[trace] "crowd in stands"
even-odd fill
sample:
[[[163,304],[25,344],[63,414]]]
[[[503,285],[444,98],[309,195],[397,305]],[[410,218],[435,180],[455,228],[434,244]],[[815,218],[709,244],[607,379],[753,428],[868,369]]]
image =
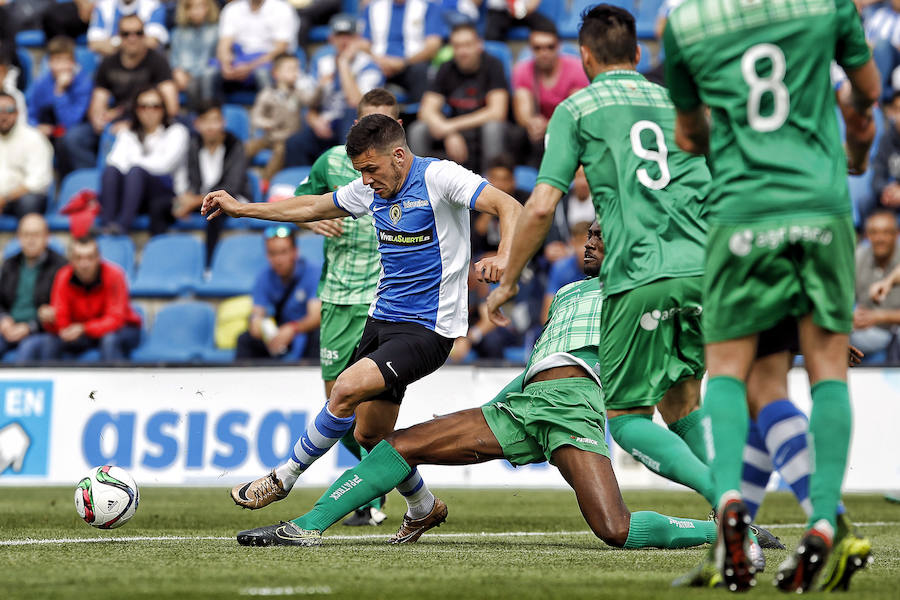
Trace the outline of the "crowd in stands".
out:
[[[206,222],[197,212],[205,193],[221,188],[249,203],[289,196],[319,155],[345,139],[363,94],[384,86],[399,98],[411,148],[416,154],[449,158],[485,176],[494,185],[524,202],[533,188],[549,118],[561,100],[587,84],[576,41],[579,12],[594,2],[586,0],[89,0],[0,0],[0,231],[17,233],[6,249],[0,285],[0,353],[6,363],[76,357],[85,360],[165,360],[156,352],[158,319],[178,319],[168,306],[145,308],[144,298],[178,298],[204,338],[183,360],[316,359],[318,316],[315,281],[321,268],[321,241],[309,232],[224,218]],[[894,290],[882,304],[872,304],[867,290],[900,262],[896,219],[900,204],[900,1],[857,0],[885,84],[870,170],[849,180],[860,238],[854,343],[877,361],[900,361],[900,291]],[[457,343],[450,360],[496,359],[521,360],[540,331],[549,300],[558,287],[581,277],[582,243],[594,212],[587,183],[580,172],[568,197],[560,204],[547,242],[526,269],[508,328],[495,328],[483,313],[487,286],[470,280],[470,331]],[[642,54],[638,69],[659,82],[662,56],[653,56],[667,16],[681,0],[612,0],[636,14]],[[499,234],[496,218],[477,214],[472,220],[472,259],[496,250]],[[177,262],[191,265],[185,277],[154,286],[153,270],[175,273]],[[249,297],[237,305],[223,300],[241,294]],[[215,302],[191,302],[191,295]]]

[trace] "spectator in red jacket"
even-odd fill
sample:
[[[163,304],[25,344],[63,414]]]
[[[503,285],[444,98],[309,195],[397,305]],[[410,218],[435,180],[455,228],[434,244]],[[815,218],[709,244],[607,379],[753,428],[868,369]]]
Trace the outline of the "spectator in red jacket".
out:
[[[90,349],[99,348],[102,361],[124,361],[140,341],[141,317],[133,311],[129,303],[129,295],[124,274],[118,266],[102,261],[96,240],[90,236],[73,240],[69,252],[70,263],[57,272],[51,295],[51,304],[54,320],[50,334],[46,334],[40,345],[40,360],[57,360],[80,354]]]

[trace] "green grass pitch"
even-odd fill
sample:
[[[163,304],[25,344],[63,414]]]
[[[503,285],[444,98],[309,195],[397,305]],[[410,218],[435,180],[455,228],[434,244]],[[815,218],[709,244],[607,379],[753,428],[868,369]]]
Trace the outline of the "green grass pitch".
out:
[[[241,548],[233,541],[236,531],[294,517],[310,507],[320,492],[298,488],[288,499],[257,512],[243,511],[232,505],[225,489],[144,487],[138,513],[128,525],[113,531],[98,531],[81,522],[74,511],[71,488],[4,488],[0,488],[0,591],[1,598],[97,597],[102,598],[226,598],[258,595],[339,598],[517,598],[724,598],[726,591],[670,589],[671,580],[699,562],[702,549],[625,551],[610,548],[589,534],[571,492],[551,490],[437,490],[450,508],[448,521],[411,546],[394,547],[384,544],[402,518],[403,500],[394,491],[387,502],[388,521],[380,527],[351,528],[335,525],[320,548]],[[874,543],[875,564],[854,578],[849,597],[868,598],[900,598],[900,505],[888,503],[879,495],[850,495],[845,500],[851,514]],[[686,492],[629,492],[624,495],[631,510],[653,510],[675,516],[703,518],[708,510],[700,496]],[[802,514],[789,494],[770,494],[759,515],[759,523],[776,524],[775,531],[791,549],[802,531],[798,527],[783,526],[802,522]],[[766,551],[769,566],[751,595],[756,598],[785,598],[771,586],[773,574],[787,551]],[[10,545],[9,540],[73,538],[111,539],[132,537],[187,538],[151,540],[124,540],[105,543],[62,543]]]

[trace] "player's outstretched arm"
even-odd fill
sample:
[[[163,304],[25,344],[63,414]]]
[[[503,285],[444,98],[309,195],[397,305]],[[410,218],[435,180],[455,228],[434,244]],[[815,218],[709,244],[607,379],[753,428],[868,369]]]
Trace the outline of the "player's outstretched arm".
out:
[[[334,205],[332,193],[317,195],[298,196],[273,203],[241,203],[223,190],[217,190],[205,195],[201,208],[201,214],[206,215],[208,221],[222,214],[237,218],[248,217],[285,222],[308,222],[347,216],[350,214]]]
[[[475,269],[479,280],[494,283],[498,282],[505,271],[509,258],[513,232],[517,220],[523,209],[516,200],[504,192],[491,185],[486,185],[476,200],[474,207],[478,211],[494,215],[499,218],[501,238],[496,255],[482,260],[475,264]]]
[[[546,183],[538,183],[516,222],[509,252],[509,260],[498,287],[493,290],[487,299],[487,308],[491,321],[500,326],[509,325],[509,319],[500,311],[500,307],[517,294],[517,282],[524,267],[541,246],[552,224],[557,204],[563,195],[562,191]]]

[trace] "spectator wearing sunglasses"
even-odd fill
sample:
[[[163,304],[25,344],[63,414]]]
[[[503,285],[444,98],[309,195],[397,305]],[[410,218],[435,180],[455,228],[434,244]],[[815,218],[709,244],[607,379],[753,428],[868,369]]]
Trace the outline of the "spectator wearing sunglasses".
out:
[[[121,41],[118,51],[103,60],[97,70],[95,77],[95,84],[87,114],[87,122],[71,128],[63,138],[63,145],[66,155],[65,163],[70,169],[91,168],[97,166],[97,151],[100,135],[106,127],[124,117],[136,96],[136,91],[150,85],[157,86],[169,115],[176,115],[179,110],[178,92],[172,77],[172,71],[164,54],[150,48],[145,33],[144,22],[136,15],[122,17],[119,23],[118,33]],[[116,123],[114,128],[123,126]]]
[[[114,235],[126,233],[139,213],[145,211],[150,215],[150,235],[163,233],[173,221],[172,204],[174,196],[187,188],[186,158],[189,142],[189,132],[185,126],[172,120],[159,89],[147,85],[138,93],[126,127],[119,131],[107,158],[107,165],[102,173],[99,197],[104,233]]]
[[[13,96],[0,90],[0,213],[14,215],[19,218],[31,212],[43,213],[47,203],[47,190],[53,177],[52,164],[53,150],[48,140],[38,130],[19,120],[19,111],[16,100]]]
[[[94,6],[87,34],[89,48],[102,56],[110,56],[116,53],[124,40],[124,34],[120,30],[121,19],[126,16],[136,15],[145,25],[148,47],[154,49],[161,48],[168,44],[169,34],[165,24],[165,7],[157,0],[98,0]]]
[[[269,227],[264,233],[267,260],[269,264],[258,275],[252,291],[253,307],[248,328],[237,340],[236,359],[271,359],[296,360],[302,356],[307,344],[308,335],[319,328],[321,316],[320,303],[317,297],[317,288],[321,269],[299,256],[293,232],[288,226]]]

